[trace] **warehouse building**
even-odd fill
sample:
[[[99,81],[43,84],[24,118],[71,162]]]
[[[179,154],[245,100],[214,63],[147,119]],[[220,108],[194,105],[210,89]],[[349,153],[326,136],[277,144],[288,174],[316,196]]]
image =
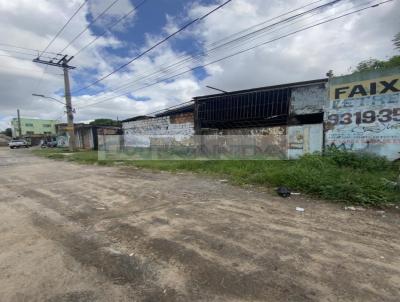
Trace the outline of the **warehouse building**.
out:
[[[123,147],[162,148],[173,148],[179,146],[187,146],[202,155],[234,155],[238,158],[256,157],[274,159],[295,159],[305,154],[323,151],[327,149],[336,149],[377,154],[394,161],[400,158],[400,68],[392,68],[336,77],[257,88],[195,97],[189,105],[169,109],[154,116],[141,116],[123,121]]]
[[[110,136],[117,135],[121,135],[121,129],[118,127],[106,126],[90,125],[82,123],[77,123],[79,124],[74,124],[75,142],[77,149],[98,150],[99,144],[103,144],[104,136],[106,135]],[[69,132],[67,123],[56,124],[57,134],[57,147],[69,147]]]
[[[327,101],[327,85],[328,79],[321,79],[311,81],[272,86],[197,97],[195,99],[195,124],[196,134],[204,136],[203,145],[212,145],[216,144],[221,148],[217,151],[230,153],[241,144],[245,150],[238,150],[247,154],[254,155],[261,154],[272,159],[296,158],[306,153],[321,152],[323,145],[323,126],[324,106]],[[215,135],[219,137],[215,142]],[[242,140],[238,142],[238,135]]]

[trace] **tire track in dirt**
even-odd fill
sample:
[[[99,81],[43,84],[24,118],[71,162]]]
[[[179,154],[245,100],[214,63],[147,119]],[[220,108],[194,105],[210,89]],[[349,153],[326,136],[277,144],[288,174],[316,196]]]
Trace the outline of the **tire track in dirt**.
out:
[[[397,235],[398,223],[394,216],[384,220],[370,211],[349,213],[335,205],[299,199],[281,199],[262,192],[251,191],[197,176],[150,172],[133,169],[83,166],[62,162],[42,161],[36,171],[28,171],[20,178],[26,186],[0,186],[0,190],[13,200],[9,205],[30,213],[35,227],[42,235],[58,245],[72,259],[102,276],[111,283],[129,289],[129,300],[146,301],[301,301],[397,301],[400,294],[400,260],[398,256],[400,241]],[[84,299],[86,292],[67,290],[56,295],[50,300]],[[24,170],[22,165],[9,167],[12,176],[20,174]],[[41,179],[62,181],[56,184],[46,183],[40,187],[34,187]],[[74,175],[78,178],[62,182],[64,173]],[[306,207],[306,213],[296,213],[295,206]],[[97,296],[87,292],[87,301]]]
[[[70,227],[53,220],[43,215],[32,213],[32,219],[33,225],[37,227],[45,237],[60,244],[67,253],[80,263],[84,265],[96,268],[99,273],[104,275],[116,284],[127,285],[133,289],[136,296],[139,300],[158,301],[183,301],[175,290],[171,288],[162,288],[157,285],[157,274],[159,270],[156,265],[133,255],[128,255],[113,248],[110,242],[104,238],[81,229],[74,230]]]
[[[181,271],[189,277],[185,284],[186,290],[192,299],[200,299],[200,293],[209,297],[216,295],[227,297],[234,299],[257,300],[263,301],[266,297],[274,301],[314,301],[313,292],[303,288],[296,282],[282,282],[279,273],[275,273],[270,270],[259,270],[249,273],[245,273],[238,270],[233,267],[229,268],[217,262],[214,262],[204,257],[194,250],[186,247],[182,244],[172,239],[147,237],[143,230],[134,226],[124,223],[114,223],[106,230],[108,236],[115,238],[126,246],[131,246],[138,254],[151,255],[152,259],[166,263],[172,263],[179,266]]]

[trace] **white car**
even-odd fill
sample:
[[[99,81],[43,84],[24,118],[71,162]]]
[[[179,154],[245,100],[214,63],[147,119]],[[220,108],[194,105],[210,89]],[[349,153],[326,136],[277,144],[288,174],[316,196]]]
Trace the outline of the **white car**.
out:
[[[8,144],[11,149],[18,148],[29,148],[29,143],[28,145],[27,141],[23,140],[14,139],[12,140],[11,140],[9,144]]]

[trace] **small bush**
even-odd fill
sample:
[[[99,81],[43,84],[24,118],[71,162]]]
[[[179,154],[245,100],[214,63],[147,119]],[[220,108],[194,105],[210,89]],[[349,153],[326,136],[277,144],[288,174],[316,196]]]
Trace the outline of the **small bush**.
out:
[[[329,158],[339,166],[342,167],[348,167],[356,169],[362,169],[368,171],[383,171],[391,167],[393,164],[384,157],[368,153],[361,153],[349,152],[338,150],[330,150],[324,155]]]

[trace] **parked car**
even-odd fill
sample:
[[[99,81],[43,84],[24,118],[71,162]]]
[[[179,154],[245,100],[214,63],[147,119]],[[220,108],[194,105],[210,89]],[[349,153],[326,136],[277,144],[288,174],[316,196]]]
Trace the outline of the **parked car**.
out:
[[[57,146],[57,141],[48,141],[47,143],[47,147],[50,148],[56,148]]]
[[[40,143],[40,147],[43,148],[55,148],[59,145],[58,144],[56,140],[42,140]]]
[[[20,139],[14,139],[10,141],[9,146],[11,149],[18,148],[29,148],[29,145],[27,141]]]

